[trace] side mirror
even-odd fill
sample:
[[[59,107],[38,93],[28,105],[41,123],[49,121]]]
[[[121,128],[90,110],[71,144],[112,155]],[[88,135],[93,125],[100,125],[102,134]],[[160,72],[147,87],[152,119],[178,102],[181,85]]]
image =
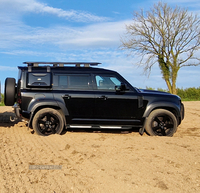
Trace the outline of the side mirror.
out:
[[[120,86],[115,86],[115,91],[118,92],[126,92],[124,91],[129,90],[125,84],[123,83],[122,82]]]

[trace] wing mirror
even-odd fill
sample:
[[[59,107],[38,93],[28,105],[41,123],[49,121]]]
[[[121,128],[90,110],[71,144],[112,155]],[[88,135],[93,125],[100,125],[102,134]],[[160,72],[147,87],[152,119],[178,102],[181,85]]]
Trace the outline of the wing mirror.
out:
[[[122,82],[120,86],[115,86],[115,91],[118,92],[126,92],[124,91],[129,90],[126,85],[126,84],[123,83]]]

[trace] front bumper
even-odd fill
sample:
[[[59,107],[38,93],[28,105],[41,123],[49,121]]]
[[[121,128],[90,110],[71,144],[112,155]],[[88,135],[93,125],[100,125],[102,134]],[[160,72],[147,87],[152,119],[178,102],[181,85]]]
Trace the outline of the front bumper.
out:
[[[181,120],[183,120],[185,115],[185,111],[183,103],[181,103],[181,111],[180,112],[181,116]]]

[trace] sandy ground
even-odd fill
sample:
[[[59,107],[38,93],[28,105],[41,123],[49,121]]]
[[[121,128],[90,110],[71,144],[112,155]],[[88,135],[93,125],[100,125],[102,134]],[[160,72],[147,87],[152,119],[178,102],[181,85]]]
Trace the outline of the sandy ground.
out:
[[[173,137],[151,137],[145,134],[141,137],[137,131],[133,131],[126,134],[118,132],[99,132],[97,133],[84,131],[66,132],[62,135],[55,135],[46,137],[42,137],[32,133],[23,122],[14,123],[8,122],[8,117],[12,115],[10,107],[0,107],[0,192],[5,193],[30,193],[34,192],[57,193],[72,192],[77,193],[81,192],[86,193],[137,193],[146,192],[150,193],[163,192],[174,192],[178,193],[191,192],[200,192],[200,101],[196,102],[184,102],[186,113],[184,120]]]

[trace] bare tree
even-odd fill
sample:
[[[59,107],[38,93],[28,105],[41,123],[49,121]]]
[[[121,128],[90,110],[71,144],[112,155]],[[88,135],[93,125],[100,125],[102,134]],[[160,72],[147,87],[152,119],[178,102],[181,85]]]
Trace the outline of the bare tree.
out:
[[[200,20],[198,16],[190,13],[185,9],[179,8],[181,7],[172,8],[165,3],[160,2],[156,4],[155,3],[151,10],[146,12],[142,10],[139,12],[134,12],[133,17],[133,22],[129,25],[126,26],[127,33],[122,39],[122,49],[127,49],[133,53],[139,54],[141,57],[139,64],[144,66],[144,72],[151,72],[151,69],[154,64],[158,64],[160,68],[163,78],[166,83],[170,93],[176,94],[176,83],[178,72],[181,67],[188,66],[195,66],[199,64],[199,59],[195,55],[200,47]]]

